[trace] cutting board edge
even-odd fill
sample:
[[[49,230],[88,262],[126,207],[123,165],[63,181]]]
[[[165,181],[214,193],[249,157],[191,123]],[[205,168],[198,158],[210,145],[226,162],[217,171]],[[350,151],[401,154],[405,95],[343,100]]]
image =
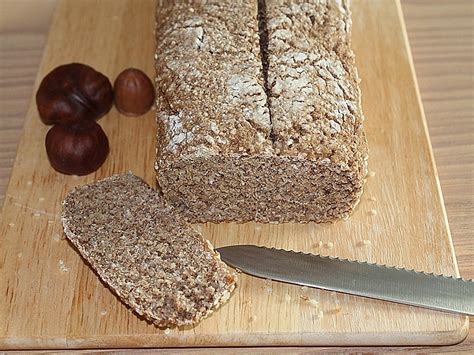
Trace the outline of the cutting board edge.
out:
[[[469,328],[469,318],[463,316],[464,322],[459,322],[460,327],[452,331],[426,332],[408,332],[395,335],[391,333],[385,335],[378,333],[360,333],[356,336],[352,333],[340,333],[344,340],[339,342],[334,339],[328,342],[319,341],[326,335],[335,333],[313,333],[303,334],[301,341],[295,342],[295,333],[280,333],[268,336],[265,342],[245,345],[268,346],[286,345],[317,346],[330,345],[345,346],[355,345],[360,346],[383,345],[387,346],[400,345],[449,345],[459,343],[467,336]],[[120,343],[121,339],[137,344],[136,346],[152,348],[157,346],[176,347],[176,343],[164,344],[158,344],[155,335],[143,335],[138,334],[128,336],[124,335],[102,336],[98,338],[52,337],[48,339],[31,337],[20,338],[6,337],[0,337],[0,349],[62,349],[66,348],[73,349],[84,349],[96,347],[127,348],[125,344]],[[430,153],[431,163],[434,169],[434,177],[436,181],[437,191],[442,203],[443,217],[449,239],[449,245],[457,275],[459,277],[459,272],[440,183],[427,123],[418,84],[401,5],[400,0],[396,0],[399,16],[402,26],[411,70],[422,120]],[[249,342],[246,333],[229,338],[221,337],[218,342],[207,343],[196,341],[183,345],[183,347],[194,346],[198,347],[213,346],[242,346],[238,339]],[[35,81],[34,90],[38,87],[41,77],[41,73],[45,67],[45,55],[49,41],[49,34]],[[31,110],[36,111],[34,91],[29,104],[24,127],[28,124],[27,120],[30,119]],[[357,337],[362,334],[376,338],[374,342],[357,342]],[[0,224],[3,224],[3,210],[7,201],[5,197],[0,215]],[[23,128],[17,150],[21,146],[23,139],[27,139]],[[54,16],[50,28],[53,27],[58,11],[59,3],[54,12]],[[10,176],[6,192],[10,189],[12,181],[12,174]],[[150,344],[138,344],[145,339],[150,338]],[[394,339],[401,339],[403,343],[394,343]],[[17,154],[12,172],[18,160]],[[319,337],[317,343],[313,337]],[[173,340],[183,340],[177,337]],[[287,342],[282,341],[283,337]]]
[[[400,0],[396,0],[398,16],[401,23],[402,33],[407,54],[413,81],[415,87],[416,95],[422,122],[430,156],[430,163],[433,169],[433,174],[436,184],[437,193],[439,197],[443,216],[443,221],[445,225],[448,238],[450,251],[453,261],[456,277],[460,277],[459,269],[455,251],[447,213],[437,167],[427,121],[421,96],[412,53],[402,7]]]
[[[42,73],[45,66],[47,49],[49,45],[51,30],[53,27],[59,14],[58,9],[60,8],[59,3],[64,0],[60,0],[55,4],[47,34],[44,47],[39,65],[37,69],[30,100],[28,102],[28,108],[25,114],[25,118],[21,130],[21,132],[15,152],[15,157],[8,180],[6,187],[5,194],[0,212],[0,228],[3,224],[4,209],[7,204],[8,193],[12,187],[14,173],[17,167],[19,159],[18,153],[23,144],[23,141],[27,139],[25,127],[26,128],[32,116],[31,111],[36,111],[36,92],[43,77]]]
[[[212,339],[207,335],[194,338],[190,336],[187,340],[180,337],[144,334],[103,336],[95,338],[65,337],[52,337],[48,339],[32,338],[28,337],[22,338],[4,337],[0,339],[0,349],[5,350],[59,349],[124,348],[163,348],[180,347],[184,348],[193,347],[218,347],[223,346],[227,347],[247,346],[421,346],[452,345],[460,343],[467,337],[469,330],[469,317],[460,317],[460,327],[451,331],[440,331],[401,332],[397,333],[389,332],[385,334],[368,332],[364,333],[301,333],[297,336],[293,333],[284,333],[257,335],[256,339],[249,342],[248,334],[244,333],[229,336],[221,335],[218,340]]]

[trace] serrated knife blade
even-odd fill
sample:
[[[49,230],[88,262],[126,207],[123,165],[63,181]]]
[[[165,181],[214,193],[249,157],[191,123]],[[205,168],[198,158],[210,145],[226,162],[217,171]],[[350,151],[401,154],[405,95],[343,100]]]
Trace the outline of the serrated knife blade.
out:
[[[439,310],[470,315],[474,315],[474,281],[466,280],[404,269],[317,255],[251,245],[234,245],[216,249],[224,262],[241,271],[254,276],[295,284],[399,303]]]

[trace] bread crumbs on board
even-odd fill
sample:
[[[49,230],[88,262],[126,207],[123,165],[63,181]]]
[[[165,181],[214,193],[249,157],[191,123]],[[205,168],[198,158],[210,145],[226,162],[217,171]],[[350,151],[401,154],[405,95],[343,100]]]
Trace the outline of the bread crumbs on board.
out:
[[[59,269],[61,272],[65,272],[65,273],[69,271],[69,269],[65,264],[63,260],[59,260]]]

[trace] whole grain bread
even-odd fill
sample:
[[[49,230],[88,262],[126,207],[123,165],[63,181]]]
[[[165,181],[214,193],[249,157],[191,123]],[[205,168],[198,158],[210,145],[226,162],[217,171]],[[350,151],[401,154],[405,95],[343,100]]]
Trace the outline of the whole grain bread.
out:
[[[62,220],[66,236],[92,268],[119,298],[139,315],[160,327],[172,327],[197,323],[215,310],[229,298],[235,286],[236,277],[221,260],[208,241],[177,216],[173,208],[165,206],[159,194],[153,190],[141,179],[129,173],[110,177],[103,180],[76,188],[64,199]]]
[[[158,130],[156,170],[158,183],[166,200],[178,208],[192,222],[248,221],[271,222],[326,222],[348,217],[358,202],[363,188],[368,150],[364,131],[357,72],[351,45],[351,20],[348,2],[344,0],[313,1],[266,0],[220,1],[163,2],[157,8],[156,49],[157,118]]]

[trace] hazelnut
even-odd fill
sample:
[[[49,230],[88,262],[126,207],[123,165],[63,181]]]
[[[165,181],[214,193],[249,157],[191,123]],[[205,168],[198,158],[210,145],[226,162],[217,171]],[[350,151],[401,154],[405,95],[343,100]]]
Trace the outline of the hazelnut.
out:
[[[150,109],[153,104],[155,96],[154,88],[152,83],[145,73],[137,69],[129,68],[120,73],[115,81],[114,86],[115,104],[119,112],[128,116],[139,116],[145,114]]]
[[[85,175],[93,172],[101,166],[107,157],[109,150],[109,146],[108,139],[101,127],[94,121],[83,121],[70,124],[55,125],[51,128],[46,135],[45,144],[48,157],[51,164],[54,169],[64,174]]]
[[[84,120],[94,120],[106,114],[110,109],[113,103],[113,95],[112,86],[107,77],[87,65],[76,63],[73,63],[57,67],[44,77],[40,85],[36,95],[36,102],[41,120],[46,124],[66,123]]]

